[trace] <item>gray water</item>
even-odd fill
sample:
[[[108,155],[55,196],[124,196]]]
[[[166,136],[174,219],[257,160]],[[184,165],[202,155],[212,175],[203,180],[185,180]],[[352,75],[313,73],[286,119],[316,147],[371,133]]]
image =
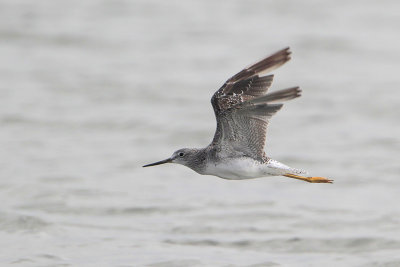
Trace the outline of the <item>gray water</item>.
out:
[[[57,1],[1,0],[0,9],[0,266],[337,266],[400,266],[400,130],[399,123],[400,1],[381,1],[104,1]],[[272,90],[298,85],[303,89],[302,97],[287,103],[272,120],[268,132],[267,155],[291,166],[307,170],[313,176],[325,176],[335,180],[334,184],[311,184],[283,177],[277,177],[240,181],[227,181],[211,176],[201,176],[182,166],[168,165],[143,169],[142,165],[168,157],[177,148],[207,146],[213,135],[216,124],[209,99],[223,82],[245,66],[289,44],[293,52],[293,60],[276,71]]]

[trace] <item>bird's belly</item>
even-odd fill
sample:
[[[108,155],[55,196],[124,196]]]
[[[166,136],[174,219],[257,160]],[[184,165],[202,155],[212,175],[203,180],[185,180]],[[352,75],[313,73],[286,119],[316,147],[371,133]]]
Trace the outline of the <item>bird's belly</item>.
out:
[[[211,163],[207,164],[204,174],[217,176],[221,178],[234,180],[249,179],[275,175],[269,172],[267,165],[259,162],[251,158],[247,158],[243,157],[238,159],[230,159],[222,161],[215,163]]]

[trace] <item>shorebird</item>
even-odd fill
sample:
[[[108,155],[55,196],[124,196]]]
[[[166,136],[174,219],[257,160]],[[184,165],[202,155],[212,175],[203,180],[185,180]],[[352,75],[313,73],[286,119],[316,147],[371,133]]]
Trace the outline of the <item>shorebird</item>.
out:
[[[271,176],[284,176],[313,183],[332,183],[332,180],[322,177],[313,177],[303,176],[306,172],[302,170],[290,167],[267,156],[264,150],[266,142],[266,131],[271,117],[283,107],[281,102],[299,97],[301,92],[300,87],[293,87],[276,91],[271,93],[267,93],[274,76],[265,74],[279,67],[290,60],[290,48],[285,48],[249,66],[227,80],[219,90],[215,92],[211,99],[217,123],[216,131],[212,141],[206,148],[185,148],[175,151],[172,156],[164,160],[142,166],[146,167],[169,163],[175,163],[183,165],[202,175],[213,175],[224,179],[237,180]]]

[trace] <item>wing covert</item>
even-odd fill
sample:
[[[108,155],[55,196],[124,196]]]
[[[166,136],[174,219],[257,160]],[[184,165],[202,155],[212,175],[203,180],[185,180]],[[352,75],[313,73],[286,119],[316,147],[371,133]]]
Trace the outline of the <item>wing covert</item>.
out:
[[[236,151],[240,151],[249,156],[258,157],[262,158],[264,155],[264,149],[266,138],[266,132],[269,120],[278,110],[282,108],[283,104],[271,104],[271,102],[277,103],[300,96],[300,89],[295,87],[266,94],[273,80],[273,75],[261,76],[260,75],[268,72],[286,63],[290,58],[290,52],[288,47],[249,66],[227,80],[224,84],[213,96],[211,100],[217,122],[217,127],[212,144],[215,146],[227,146]]]

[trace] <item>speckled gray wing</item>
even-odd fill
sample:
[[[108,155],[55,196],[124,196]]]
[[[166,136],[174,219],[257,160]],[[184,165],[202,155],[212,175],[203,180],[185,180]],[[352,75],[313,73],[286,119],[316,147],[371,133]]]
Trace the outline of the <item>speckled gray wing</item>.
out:
[[[264,148],[266,140],[266,132],[269,119],[284,105],[282,104],[274,104],[300,96],[300,89],[296,87],[286,89],[267,94],[267,91],[271,84],[273,79],[273,75],[263,76],[258,76],[272,70],[280,66],[289,60],[290,52],[288,47],[268,57],[263,59],[252,65],[244,69],[226,81],[224,85],[214,94],[211,100],[217,122],[217,127],[212,144],[214,146],[224,147],[225,152],[231,150],[236,153],[240,152],[245,155],[260,159],[264,157]]]

